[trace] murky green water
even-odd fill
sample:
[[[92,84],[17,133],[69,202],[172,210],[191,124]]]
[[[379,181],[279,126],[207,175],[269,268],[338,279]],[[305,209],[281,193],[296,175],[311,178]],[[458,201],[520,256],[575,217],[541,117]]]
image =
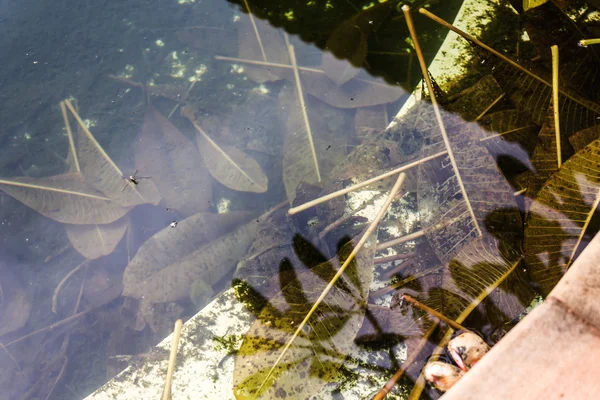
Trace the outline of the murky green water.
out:
[[[462,8],[462,28],[525,69],[521,69],[475,43],[455,38],[438,51],[449,30],[432,19],[455,20],[461,1],[413,3],[413,18],[425,62],[429,65],[438,113],[431,102],[430,90],[421,90],[421,68],[400,4],[394,1],[314,0],[306,2],[168,0],[151,2],[0,2],[1,99],[0,164],[0,398],[71,399],[86,397],[125,368],[142,361],[149,350],[172,331],[175,319],[188,319],[231,288],[256,319],[245,332],[219,338],[219,343],[242,343],[228,377],[230,395],[299,398],[350,394],[358,386],[373,394],[410,358],[411,362],[392,396],[403,399],[412,389],[426,360],[442,350],[453,331],[401,297],[407,294],[494,344],[525,314],[533,300],[546,295],[597,231],[595,211],[600,193],[598,51],[577,46],[578,39],[599,37],[596,2],[561,8],[550,2],[523,12],[521,4],[472,3]],[[388,177],[290,216],[288,209],[391,171]],[[401,169],[407,175],[377,227],[364,234],[381,209]],[[559,45],[559,95],[553,107],[551,45]],[[302,320],[340,267],[347,268],[307,322]],[[429,385],[424,388],[422,398],[437,398],[442,393]],[[416,12],[422,6],[435,17]]]

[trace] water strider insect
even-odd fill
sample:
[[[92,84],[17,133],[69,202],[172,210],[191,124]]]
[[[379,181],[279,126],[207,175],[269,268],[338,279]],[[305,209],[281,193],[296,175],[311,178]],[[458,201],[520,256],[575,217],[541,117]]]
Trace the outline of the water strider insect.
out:
[[[136,169],[134,174],[127,177],[123,176],[121,177],[124,179],[128,182],[134,184],[132,185],[136,185],[138,184],[140,179],[144,179],[151,178],[148,176],[137,176],[137,174],[138,170]],[[126,184],[121,191],[123,191],[127,186],[127,184]]]

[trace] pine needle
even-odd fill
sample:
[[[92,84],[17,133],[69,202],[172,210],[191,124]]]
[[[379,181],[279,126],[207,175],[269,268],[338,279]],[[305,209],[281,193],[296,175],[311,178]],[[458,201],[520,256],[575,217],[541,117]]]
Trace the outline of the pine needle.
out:
[[[560,133],[559,104],[559,61],[558,46],[556,45],[551,46],[552,58],[552,94],[553,108],[556,142],[557,162],[559,170],[562,165],[562,159],[561,146]]]
[[[420,46],[410,11],[410,7],[408,5],[404,5],[402,9],[404,13],[421,69],[423,77],[427,85],[430,94],[431,100],[438,123],[446,148],[453,168],[466,205],[470,214],[479,237],[481,237],[482,233],[475,215],[458,168],[448,137],[438,104],[435,95],[433,87],[427,68],[423,54],[421,50]]]
[[[276,368],[281,361],[296,338],[301,332],[329,292],[364,245],[375,230],[400,189],[405,179],[406,175],[401,173],[389,194],[384,204],[375,218],[369,226],[361,238],[348,257],[328,284],[315,302],[311,309],[307,314],[303,321],[299,324],[295,332],[285,345],[282,350],[279,356],[267,374],[257,392],[262,393],[263,387],[267,384]]]

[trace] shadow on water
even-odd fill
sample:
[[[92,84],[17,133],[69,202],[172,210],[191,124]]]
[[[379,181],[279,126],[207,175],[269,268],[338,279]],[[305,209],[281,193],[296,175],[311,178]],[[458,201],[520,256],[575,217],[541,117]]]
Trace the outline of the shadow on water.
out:
[[[403,364],[402,348],[414,362],[404,376],[409,391],[436,345],[448,339],[447,328],[401,299],[405,293],[494,343],[525,313],[536,294],[546,295],[598,228],[594,207],[598,190],[598,116],[597,93],[589,90],[597,78],[598,59],[593,50],[570,45],[580,33],[595,34],[585,18],[569,21],[570,10],[545,5],[517,14],[506,4],[493,6],[494,19],[482,34],[482,40],[548,80],[550,42],[561,44],[561,85],[569,95],[560,95],[562,154],[557,154],[549,87],[470,43],[465,51],[472,56],[463,75],[449,82],[441,78],[435,91],[448,137],[444,138],[428,97],[394,118],[422,76],[399,2],[345,1],[216,1],[175,0],[167,2],[3,2],[0,7],[0,52],[3,56],[0,151],[0,385],[5,398],[84,398],[124,368],[148,357],[148,350],[170,333],[175,319],[191,317],[233,283],[237,295],[256,317],[237,355],[234,392],[305,397],[333,381],[342,381],[341,390],[364,372],[388,379]],[[414,165],[382,222],[361,248],[358,242],[394,184],[386,179],[291,216],[288,209],[406,164]],[[280,351],[342,264],[348,267],[291,345],[296,358],[285,356],[274,380],[266,378]],[[448,31],[419,13],[413,13],[426,61],[432,61]],[[462,2],[413,2],[451,22]],[[309,376],[311,385],[299,385],[291,376]],[[437,398],[441,392],[427,386],[424,397]],[[388,241],[417,232],[400,244]],[[560,155],[564,163],[560,169],[553,162]],[[359,360],[366,353],[379,362]]]

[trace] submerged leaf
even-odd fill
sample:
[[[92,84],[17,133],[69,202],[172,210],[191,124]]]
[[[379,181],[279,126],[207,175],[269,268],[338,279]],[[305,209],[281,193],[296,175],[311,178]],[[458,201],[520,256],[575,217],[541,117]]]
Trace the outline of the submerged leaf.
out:
[[[77,173],[71,173],[45,178],[36,178],[22,177],[9,180],[0,180],[0,186],[3,191],[43,215],[47,217],[63,223],[74,224],[106,224],[116,221],[129,211],[129,207],[123,207],[100,193],[84,184],[81,175]]]
[[[459,185],[457,174],[453,169],[448,156],[436,158],[419,166],[419,184],[418,197],[421,220],[429,240],[439,259],[445,264],[466,245],[478,236],[477,227],[483,232],[509,242],[514,247],[516,237],[522,228],[522,221],[510,186],[497,167],[492,157],[480,141],[484,134],[478,124],[464,122],[456,115],[445,115],[444,120],[450,143],[469,203],[465,199]],[[439,129],[431,129],[430,144],[423,148],[423,154],[427,155],[439,151],[443,145]],[[501,213],[489,214],[498,209],[505,210]],[[471,210],[476,219],[471,218]],[[493,220],[488,217],[494,215]]]
[[[530,174],[527,190],[527,196],[533,198],[548,178],[558,170],[559,166],[559,158],[556,138],[554,114],[554,108],[551,103],[548,108],[548,112],[538,136],[537,144],[534,152],[531,158],[531,162],[534,168],[534,173]],[[565,137],[561,135],[561,140],[563,150],[567,141]],[[565,160],[564,151],[561,151],[561,162]]]
[[[183,112],[186,117],[190,119],[197,131],[197,143],[200,154],[208,170],[212,176],[224,185],[234,190],[240,191],[262,193],[267,191],[268,187],[268,179],[259,164],[254,159],[244,152],[234,147],[226,145],[219,145],[204,132],[196,120],[191,108],[185,107]]]
[[[368,50],[367,37],[356,24],[343,24],[337,28],[327,42],[326,48],[330,51],[323,54],[322,67],[328,77],[338,85],[342,85],[354,77],[360,72],[360,68],[365,60]],[[339,31],[344,28],[343,32]]]
[[[79,124],[75,139],[77,151],[76,155],[81,171],[81,175],[87,184],[103,193],[107,197],[123,206],[133,206],[146,203],[157,204],[160,200],[160,196],[156,187],[150,180],[140,180],[137,186],[123,179],[124,175],[93,136],[72,106],[68,99],[65,103],[71,111]]]
[[[164,116],[153,107],[148,107],[137,143],[136,156],[136,167],[140,174],[149,177],[138,180],[140,185],[145,182],[154,182],[160,192],[164,206],[177,210],[187,216],[209,209],[212,198],[212,185],[206,169],[200,160],[198,152],[193,144]]]
[[[126,218],[122,218],[112,223],[99,225],[76,225],[66,224],[65,227],[68,237],[74,249],[88,259],[95,259],[112,253],[121,240],[129,225],[129,220]]]
[[[333,277],[335,271],[330,262],[323,263],[306,272],[300,274],[269,301],[269,307],[265,307],[248,332],[238,353],[234,378],[234,394],[237,399],[256,398],[308,398],[337,376],[337,371],[349,353],[355,346],[354,339],[360,328],[365,314],[369,286],[372,279],[372,268],[376,239],[373,235],[328,294],[309,321],[301,336],[296,338],[268,380],[264,380],[278,357],[282,348],[293,334],[327,284],[323,277],[328,276]],[[351,252],[353,244],[349,242],[340,251],[340,265]]]
[[[525,257],[530,275],[541,287],[545,294],[549,293],[583,248],[587,238],[586,232],[600,201],[600,140],[595,140],[564,163],[560,170],[551,177],[540,190],[531,207],[527,225],[525,229],[525,241],[524,245]]]
[[[247,213],[214,214],[200,213],[179,222],[176,228],[166,227],[143,244],[127,267],[124,274],[124,296],[147,300],[152,303],[174,301],[187,297],[192,282],[197,279],[203,279],[206,284],[211,286],[227,274],[244,255],[252,240],[258,224],[252,221],[229,233],[240,222],[249,217]]]
[[[344,159],[347,142],[347,133],[330,130],[324,118],[324,105],[320,104],[314,100],[307,102],[307,114],[312,134],[312,144],[309,138],[301,107],[297,95],[290,90],[283,89],[280,95],[280,108],[287,112],[286,126],[287,130],[284,146],[283,171],[283,178],[288,199],[291,205],[296,195],[296,189],[301,182],[312,184],[319,184],[327,181],[334,167]],[[317,167],[315,163],[314,154],[316,157],[321,178],[321,183],[318,179]],[[336,111],[332,110],[331,115]]]
[[[238,57],[242,59],[283,64],[288,65],[290,64],[287,48],[281,31],[270,25],[268,21],[255,18],[251,13],[246,16],[242,16],[238,30],[239,50]],[[276,72],[265,66],[251,66],[244,66],[245,73],[254,81],[260,83],[268,81],[280,80],[281,78]]]
[[[0,336],[7,334],[24,326],[27,322],[30,316],[31,304],[30,297],[25,289],[18,279],[16,275],[11,271],[7,265],[0,265]]]

